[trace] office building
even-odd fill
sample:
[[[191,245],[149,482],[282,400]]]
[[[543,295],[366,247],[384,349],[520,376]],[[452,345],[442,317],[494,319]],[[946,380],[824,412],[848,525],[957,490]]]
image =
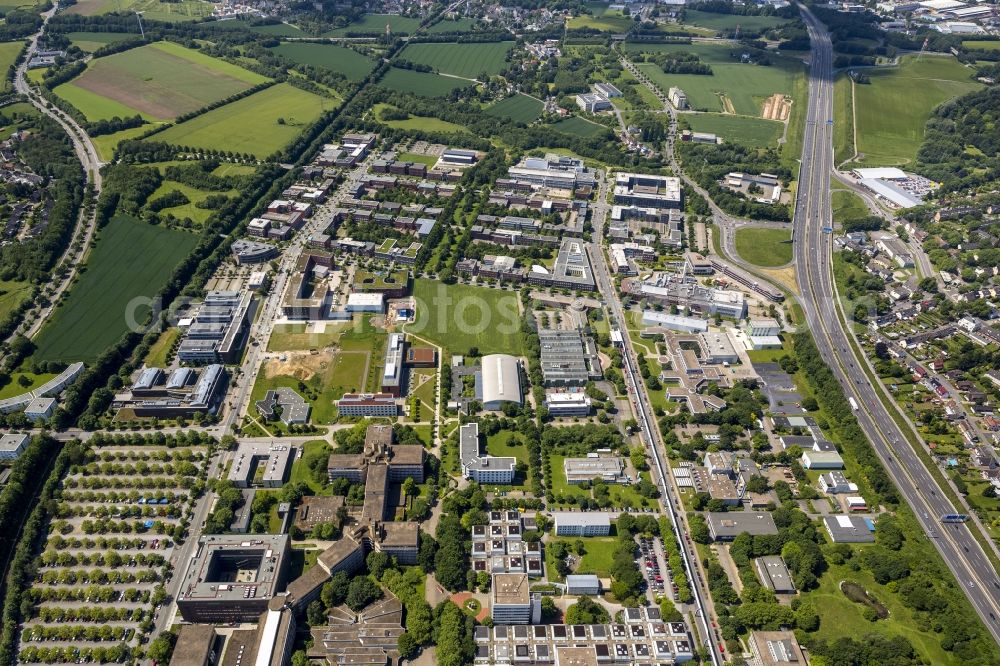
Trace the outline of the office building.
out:
[[[576,575],[568,575],[565,580],[566,586],[566,593],[569,595],[599,595],[601,592],[601,584],[599,579],[596,575],[590,574],[580,574]]]
[[[793,632],[789,631],[752,631],[748,642],[752,656],[748,666],[807,666],[808,662],[797,641]]]
[[[602,94],[592,92],[590,93],[578,94],[575,99],[578,107],[583,111],[590,113],[597,113],[601,111],[609,110],[613,108],[609,99]]]
[[[394,417],[398,415],[398,401],[393,395],[386,393],[378,393],[376,394],[344,394],[337,404],[339,414],[345,416],[368,417]]]
[[[778,530],[771,514],[766,512],[706,512],[705,517],[711,537],[716,541],[732,541],[740,534],[745,532],[754,536],[759,535],[772,535],[777,534]]]
[[[545,386],[584,386],[588,381],[598,379],[602,376],[596,349],[592,341],[577,330],[542,329],[538,331],[540,346],[540,362]]]
[[[796,590],[790,573],[780,555],[758,557],[754,562],[754,566],[761,584],[768,589],[780,594],[793,594]]]
[[[287,425],[308,423],[311,406],[305,399],[294,390],[287,387],[279,387],[279,388],[267,391],[263,399],[255,401],[255,406],[258,412],[265,421],[272,421],[278,418]]]
[[[689,108],[688,98],[683,90],[677,87],[671,87],[668,92],[668,98],[676,110],[685,110]]]
[[[590,414],[592,407],[592,400],[582,391],[571,391],[567,392],[548,390],[545,395],[545,406],[550,416],[555,417],[585,417]]]
[[[249,329],[251,308],[253,301],[252,291],[209,291],[191,323],[184,332],[182,340],[177,349],[177,358],[184,363],[202,364],[206,363],[233,362],[238,359]]]
[[[294,457],[296,447],[283,444],[243,440],[238,445],[229,469],[228,478],[237,488],[248,488],[253,486],[279,488],[286,482]]]
[[[225,394],[227,375],[223,365],[211,364],[200,370],[184,368],[173,371],[164,384],[162,370],[156,369],[154,384],[150,384],[141,377],[130,389],[115,395],[111,403],[114,409],[130,409],[136,417],[181,418],[215,413]]]
[[[679,178],[675,177],[646,174],[620,172],[615,175],[615,184],[613,190],[613,201],[616,205],[646,207],[657,209],[681,209],[681,190]]]
[[[642,323],[645,326],[658,327],[672,331],[684,333],[704,333],[708,331],[708,322],[704,319],[677,315],[649,310],[643,310]]]
[[[478,423],[473,422],[460,426],[460,459],[462,467],[462,473],[464,477],[482,484],[513,484],[517,459],[513,457],[496,457],[480,453]]]
[[[289,539],[287,535],[207,535],[199,538],[196,549],[184,571],[177,597],[177,608],[186,622],[213,624],[217,623],[254,622],[267,610],[269,600],[284,588],[289,560]]]
[[[401,387],[403,375],[404,355],[406,344],[404,333],[391,333],[388,337],[384,359],[381,383],[381,391],[398,398],[401,394]]]
[[[494,574],[491,589],[491,601],[492,619],[495,624],[538,624],[541,619],[541,598],[539,593],[530,593],[530,583],[527,574]]]
[[[555,536],[606,536],[610,535],[611,522],[607,513],[601,512],[581,512],[557,511],[553,513]]]
[[[627,484],[631,481],[625,472],[623,460],[619,457],[600,457],[595,454],[584,458],[566,458],[563,462],[565,476],[568,484],[575,485],[599,479],[605,483],[622,484]]]

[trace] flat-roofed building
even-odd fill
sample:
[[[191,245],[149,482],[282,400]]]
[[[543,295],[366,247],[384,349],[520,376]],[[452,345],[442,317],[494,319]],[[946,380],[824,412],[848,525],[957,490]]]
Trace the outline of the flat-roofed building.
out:
[[[339,571],[345,571],[352,574],[364,565],[365,549],[350,537],[344,537],[332,543],[330,547],[321,553],[317,559],[317,565],[321,567],[331,576]]]
[[[223,638],[217,634],[214,626],[210,625],[189,624],[181,626],[178,632],[176,643],[170,662],[170,666],[214,666],[220,654],[220,649]]]
[[[381,383],[381,391],[392,395],[398,398],[401,394],[401,386],[403,374],[403,362],[406,343],[404,333],[392,333],[388,337],[384,359]]]
[[[606,483],[627,484],[631,481],[625,472],[624,463],[620,457],[589,457],[583,458],[566,458],[563,463],[567,484],[574,485],[599,479]]]
[[[545,386],[584,386],[588,381],[601,378],[601,369],[593,343],[577,330],[542,329],[538,331],[540,346],[540,362]]]
[[[566,575],[566,593],[570,595],[599,595],[601,592],[601,584],[598,576],[591,574]]]
[[[763,586],[779,594],[790,594],[796,591],[791,575],[780,555],[758,557],[754,562],[755,567],[758,578]]]
[[[545,406],[550,416],[557,417],[584,417],[590,414],[592,407],[592,400],[582,391],[550,391],[545,393]]]
[[[363,417],[394,417],[398,415],[399,406],[396,398],[390,394],[384,393],[374,394],[345,394],[337,403],[339,415]]]
[[[177,597],[177,608],[186,622],[207,623],[255,622],[267,609],[269,600],[284,588],[288,564],[288,535],[207,535],[200,538],[183,574]]]
[[[513,457],[494,457],[480,452],[478,423],[473,422],[460,426],[460,460],[464,477],[482,484],[513,484],[517,459]]]
[[[263,399],[255,401],[255,407],[263,418],[268,421],[279,419],[287,425],[308,423],[311,406],[305,399],[294,390],[287,387],[280,387],[266,392]]]
[[[751,337],[764,336],[778,336],[781,331],[781,326],[774,318],[766,317],[764,318],[750,318],[747,323],[746,328],[747,335]]]
[[[804,451],[801,457],[801,464],[807,469],[818,469],[841,470],[845,467],[841,455],[835,451]]]
[[[676,177],[622,172],[615,174],[615,184],[613,190],[613,199],[615,204],[661,209],[665,208],[676,209],[681,208],[681,191],[680,180]]]
[[[744,532],[754,535],[773,535],[778,533],[777,527],[771,514],[766,512],[706,512],[705,517],[711,537],[716,541],[731,541]]]
[[[0,460],[16,460],[23,452],[28,445],[30,438],[28,434],[22,433],[11,433],[0,436]]]
[[[808,662],[799,645],[792,631],[752,631],[748,642],[752,657],[749,666],[776,666],[797,665],[806,666]]]
[[[684,333],[706,333],[708,330],[708,324],[707,320],[699,318],[677,315],[649,310],[644,310],[641,323],[645,326],[653,326],[673,331]]]
[[[346,312],[360,312],[383,313],[385,309],[385,299],[384,294],[375,292],[367,293],[354,292],[349,295],[346,307]]]
[[[874,530],[874,524],[871,520],[854,515],[830,515],[823,518],[824,527],[834,543],[869,543],[875,541]]]
[[[341,522],[339,517],[340,509],[345,506],[345,498],[341,496],[304,496],[296,510],[295,517],[293,522],[294,526],[306,533],[310,532],[316,525],[329,523],[339,526]]]
[[[287,478],[295,450],[294,446],[264,442],[256,442],[244,440],[239,443],[229,470],[228,478],[236,487],[247,488],[255,485],[263,487],[281,487]]]
[[[495,624],[538,624],[541,619],[541,599],[540,594],[530,592],[530,580],[526,574],[503,574],[493,574],[491,590],[491,602],[492,618]]]
[[[601,512],[583,512],[557,511],[551,513],[554,519],[556,536],[609,536],[611,527],[611,522],[607,513]]]

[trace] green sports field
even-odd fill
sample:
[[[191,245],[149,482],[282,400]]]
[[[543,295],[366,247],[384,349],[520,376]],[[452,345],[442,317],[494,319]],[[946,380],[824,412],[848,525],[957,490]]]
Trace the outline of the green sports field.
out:
[[[480,74],[497,75],[506,65],[506,57],[514,45],[513,41],[496,43],[422,43],[408,45],[401,54],[399,58],[418,64],[427,65],[442,73],[468,78],[478,78]]]
[[[14,63],[18,55],[24,46],[24,41],[15,41],[13,42],[4,42],[0,43],[0,72],[5,74]],[[2,84],[2,90],[6,91],[10,89],[10,82],[4,77]]]
[[[795,80],[806,73],[803,63],[794,60],[772,57],[773,65],[767,66],[741,63],[730,55],[736,52],[731,46],[717,44],[698,43],[690,45],[676,44],[625,44],[625,52],[683,52],[694,53],[713,68],[713,75],[675,74],[665,74],[656,63],[640,63],[636,65],[665,92],[674,85],[684,90],[693,109],[705,111],[719,111],[760,117],[764,100],[776,93],[792,95]]]
[[[400,92],[411,93],[427,97],[439,97],[446,96],[453,90],[471,85],[470,81],[463,79],[447,77],[436,74],[390,67],[378,84],[381,87]]]
[[[160,42],[93,60],[82,75],[55,89],[56,94],[70,102],[90,120],[130,116],[139,113],[150,120],[166,120],[198,109],[247,89],[268,79],[247,70],[170,42]]]
[[[913,161],[924,137],[925,125],[934,108],[946,101],[981,88],[982,85],[970,79],[971,69],[964,67],[954,57],[925,56],[918,58],[911,56],[902,57],[900,67],[866,70],[872,83],[854,86],[854,116],[857,129],[858,166],[903,166]],[[849,93],[849,86],[837,89]]]
[[[173,270],[198,242],[195,235],[146,224],[126,216],[117,216],[104,228],[79,280],[72,288],[66,300],[36,338],[38,359],[61,361],[91,361],[116,342],[130,327],[129,316],[140,323],[149,310],[149,303],[168,281]]]
[[[726,142],[737,143],[752,147],[773,147],[777,145],[777,140],[781,135],[783,126],[781,122],[754,117],[712,113],[694,113],[681,116],[689,125],[693,131],[713,133],[720,137]]]
[[[212,3],[200,0],[180,0],[176,2],[155,0],[80,0],[67,9],[67,13],[89,16],[115,12],[127,14],[132,14],[137,11],[142,13],[144,20],[151,20],[168,22],[191,21],[207,17],[211,15],[213,7]]]
[[[361,20],[350,24],[346,27],[332,30],[324,34],[323,37],[334,36],[343,36],[349,33],[384,35],[388,24],[393,34],[411,34],[416,31],[420,24],[421,19],[391,14],[370,14],[364,16]]]
[[[139,35],[130,33],[102,32],[71,32],[66,35],[73,45],[88,53],[92,53],[98,49],[108,44],[139,37]]]
[[[542,114],[543,103],[536,99],[522,94],[518,94],[497,102],[486,108],[486,113],[490,115],[507,118],[513,121],[528,124],[539,118]]]
[[[375,62],[371,59],[351,49],[334,44],[327,44],[303,42],[285,42],[272,49],[278,54],[296,63],[324,68],[341,73],[353,80],[360,80],[374,68]]]
[[[736,230],[735,243],[737,252],[743,260],[755,265],[765,267],[775,267],[784,265],[792,260],[793,249],[790,229],[760,228],[742,228]]]
[[[405,327],[407,331],[457,354],[466,354],[471,347],[477,347],[481,354],[504,353],[520,355],[523,351],[517,293],[463,284],[448,285],[431,279],[415,279],[413,293],[417,302],[415,322]]]
[[[586,120],[578,116],[573,116],[550,125],[552,128],[562,133],[587,138],[597,136],[605,132],[610,131],[606,126]]]
[[[332,109],[336,103],[285,83],[280,83],[153,135],[150,140],[182,146],[247,153],[263,159],[284,148],[299,134],[303,127],[316,120],[325,109]]]

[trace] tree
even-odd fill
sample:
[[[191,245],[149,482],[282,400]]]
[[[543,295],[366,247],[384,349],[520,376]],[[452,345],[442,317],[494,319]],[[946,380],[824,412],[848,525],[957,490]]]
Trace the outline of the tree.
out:
[[[320,600],[314,600],[307,606],[307,620],[309,625],[315,627],[325,625],[327,616],[323,605]]]
[[[386,553],[377,551],[373,551],[366,557],[366,563],[369,571],[376,579],[381,580],[386,570],[395,568],[395,563],[394,558]]]
[[[150,659],[163,664],[169,663],[171,657],[176,643],[176,635],[169,631],[163,631],[155,640],[151,642],[147,654]]]
[[[357,576],[350,582],[345,600],[348,607],[355,611],[359,611],[372,602],[382,597],[382,591],[380,587],[369,578],[365,576]]]
[[[609,614],[605,607],[598,603],[588,596],[583,596],[578,601],[567,609],[565,620],[566,624],[604,624],[610,622]]]
[[[399,636],[397,640],[397,650],[399,651],[401,659],[410,659],[416,655],[419,649],[418,645],[411,634],[407,631]]]
[[[560,612],[553,599],[551,596],[546,595],[541,598],[541,611],[543,620],[548,621],[553,621],[558,619]]]
[[[309,666],[310,663],[304,650],[299,650],[292,654],[291,666]]]
[[[330,581],[324,584],[321,593],[321,599],[326,607],[328,609],[343,603],[347,596],[351,580],[350,576],[344,571],[339,571],[332,576]]]

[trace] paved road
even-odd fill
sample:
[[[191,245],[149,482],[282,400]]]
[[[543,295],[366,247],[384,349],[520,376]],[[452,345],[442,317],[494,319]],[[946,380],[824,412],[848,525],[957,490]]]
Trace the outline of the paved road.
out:
[[[686,539],[687,531],[680,515],[680,507],[665,469],[666,449],[661,439],[644,383],[636,371],[636,356],[627,333],[625,314],[617,291],[614,286],[602,246],[603,233],[609,207],[607,203],[607,177],[601,177],[597,199],[593,207],[594,233],[589,247],[594,275],[599,293],[605,296],[614,326],[623,332],[624,346],[622,350],[624,361],[623,372],[632,402],[643,433],[643,441],[653,455],[654,471],[653,480],[660,488],[663,513],[671,519],[694,593],[699,639],[710,655],[713,664],[718,664],[726,659],[716,634],[716,622],[709,616],[711,605],[709,592],[692,544]]]
[[[954,510],[881,401],[877,388],[862,374],[867,358],[854,352],[849,335],[837,313],[838,307],[832,273],[832,235],[823,233],[821,229],[831,223],[830,175],[833,171],[833,101],[832,47],[827,29],[804,7],[802,12],[809,31],[813,49],[810,73],[810,93],[800,169],[794,224],[797,277],[807,319],[821,355],[834,372],[848,396],[860,405],[856,413],[860,424],[923,528],[939,551],[965,593],[995,639],[1000,640],[1000,604],[1000,580],[983,550],[970,531],[969,524],[940,524],[939,517]]]

